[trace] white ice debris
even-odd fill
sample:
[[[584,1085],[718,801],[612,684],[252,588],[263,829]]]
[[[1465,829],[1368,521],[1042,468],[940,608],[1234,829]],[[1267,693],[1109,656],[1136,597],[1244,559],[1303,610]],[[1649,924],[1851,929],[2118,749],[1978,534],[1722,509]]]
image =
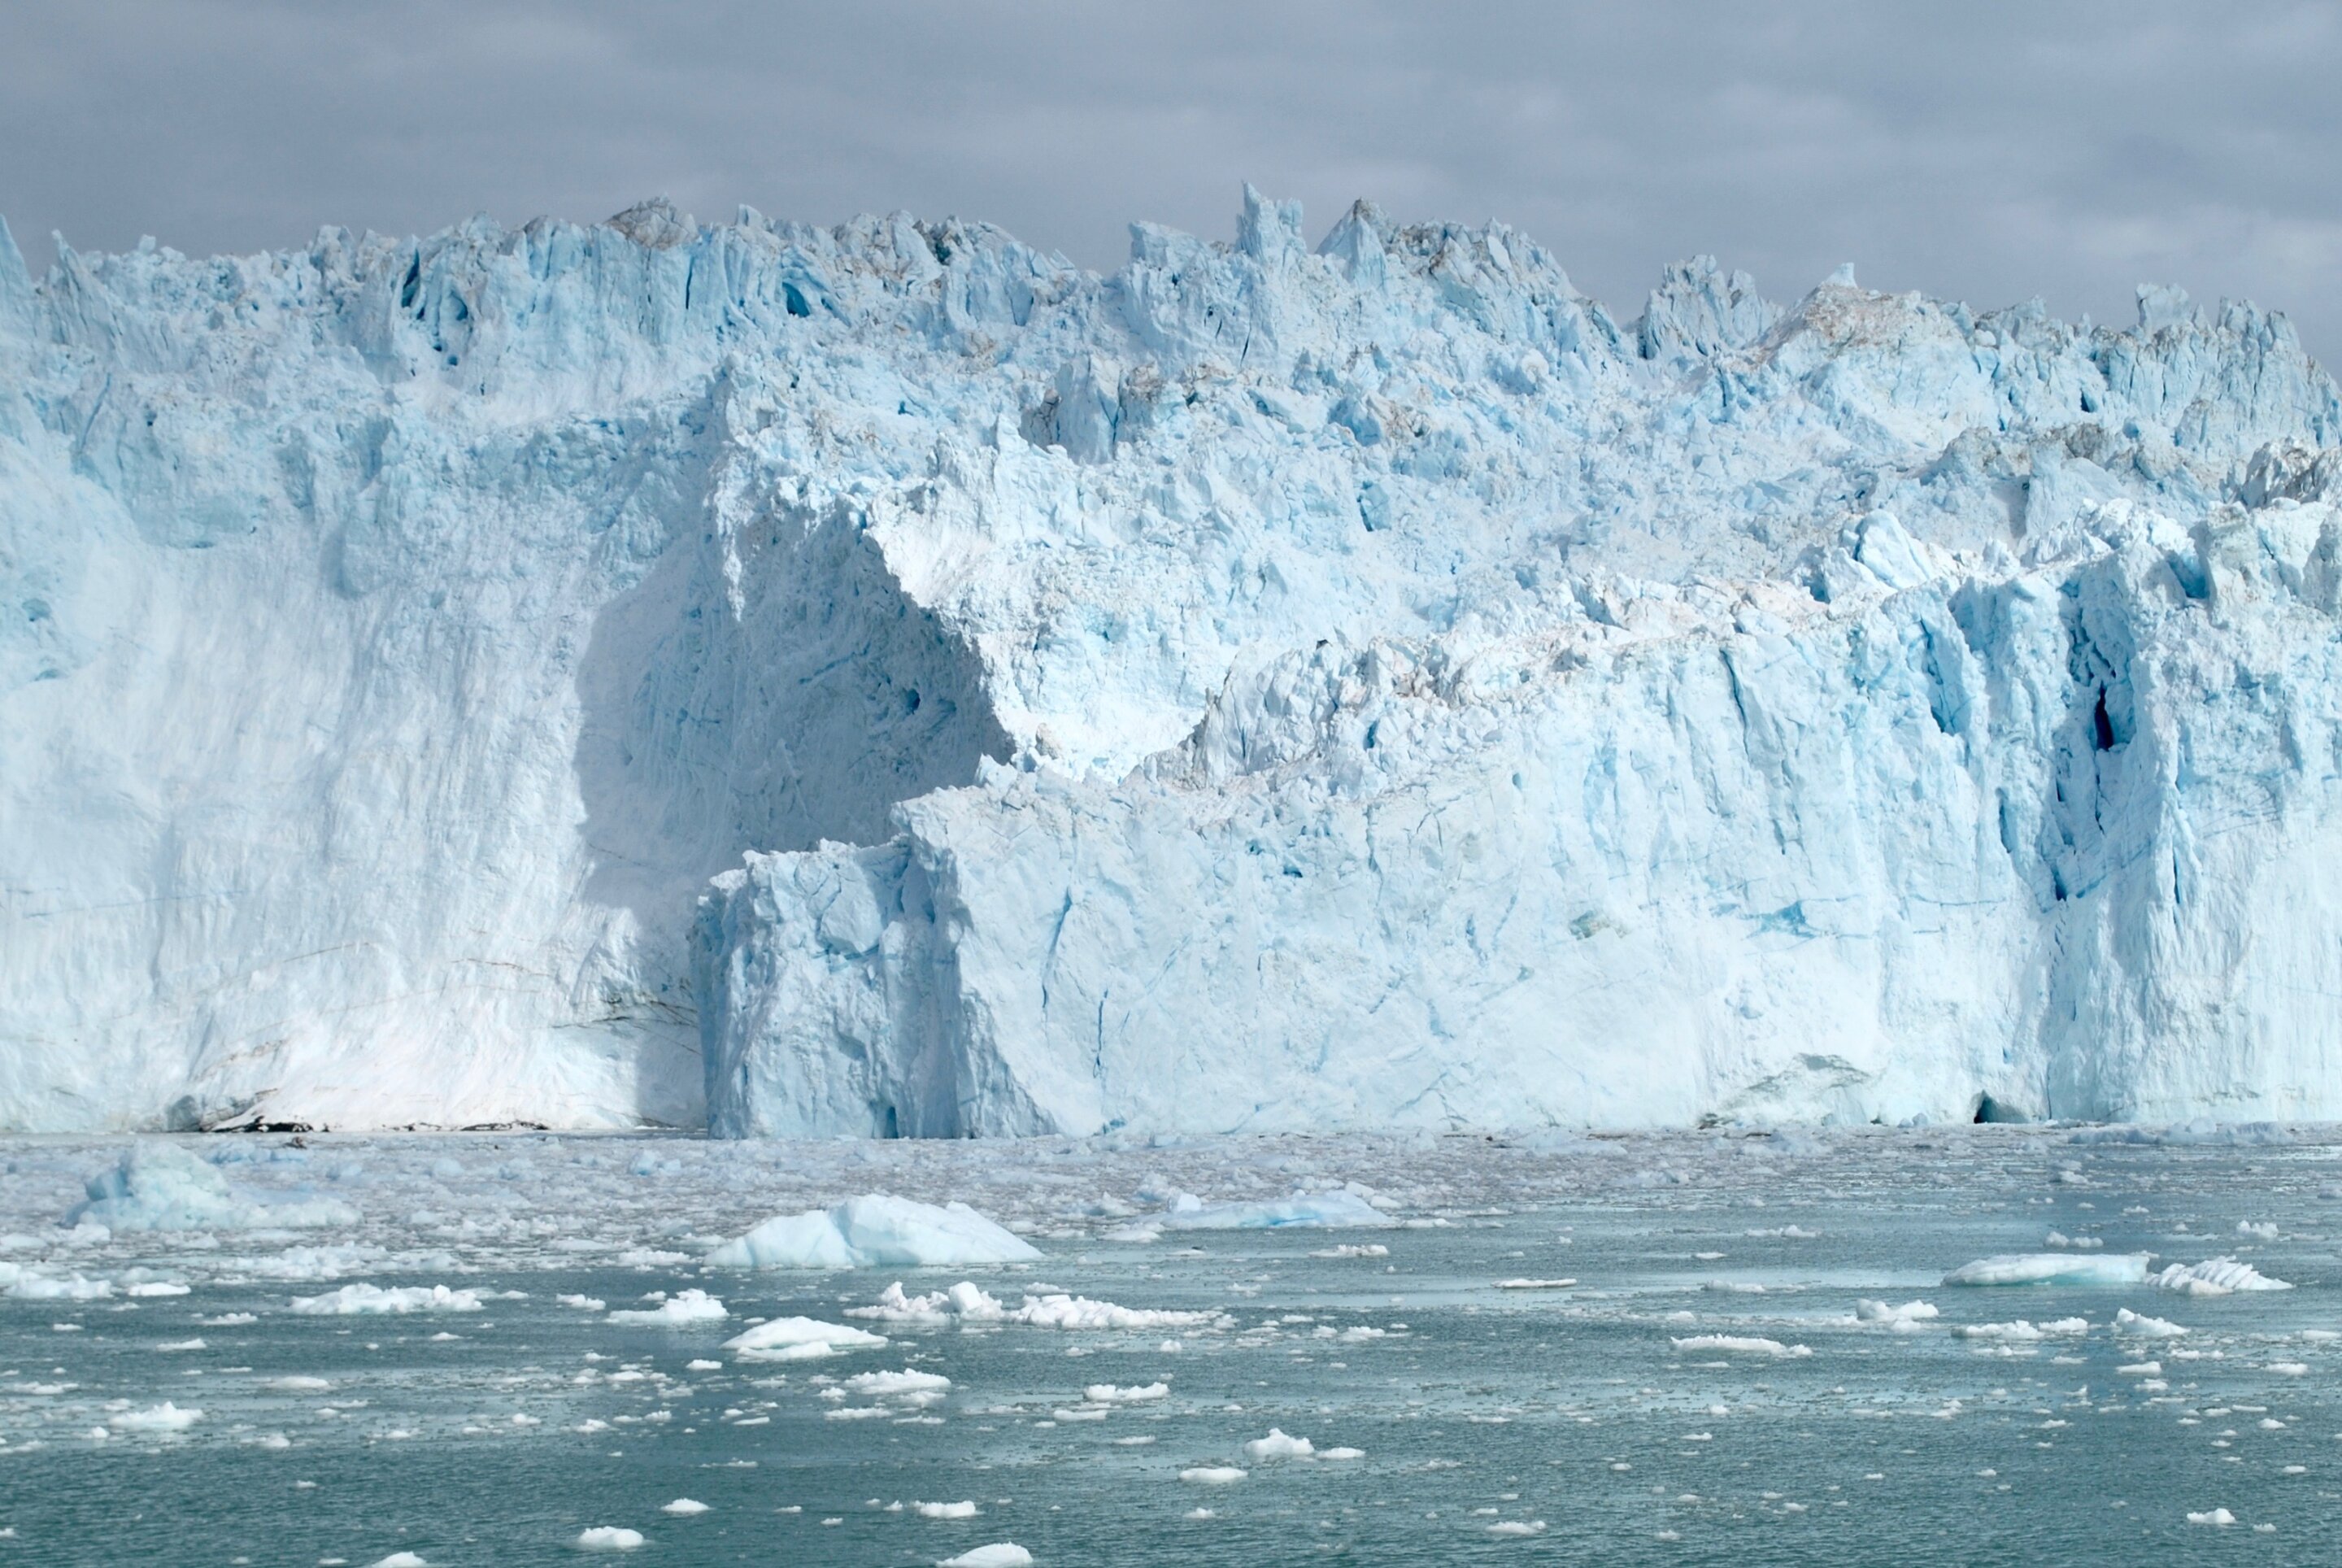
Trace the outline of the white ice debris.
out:
[[[852,1199],[826,1210],[775,1217],[708,1252],[704,1261],[714,1267],[771,1269],[848,1269],[870,1267],[938,1267],[1022,1261],[1040,1258],[1039,1251],[960,1201],[939,1206],[876,1193]]]
[[[0,1128],[709,1123],[719,1132],[876,1136],[1818,1120],[2337,1115],[2342,1087],[2318,1052],[2342,910],[2321,879],[2342,826],[2315,768],[2342,721],[2331,548],[2342,409],[2283,317],[2154,291],[2129,331],[1870,291],[1841,276],[1782,307],[1705,257],[1670,268],[1632,320],[1579,292],[1555,255],[1500,225],[1405,226],[1362,203],[1311,246],[1296,206],[1247,194],[1233,245],[1139,224],[1126,264],[1100,277],[977,223],[697,223],[654,204],[607,225],[471,223],[415,240],[325,228],[305,248],[235,259],[65,251],[40,282],[0,239],[0,1015],[12,1031]]]
[[[643,1533],[630,1528],[616,1526],[594,1526],[582,1531],[573,1543],[579,1551],[593,1553],[631,1552],[640,1548],[646,1543]]]
[[[610,1311],[606,1321],[615,1323],[646,1326],[681,1327],[724,1321],[729,1315],[723,1301],[699,1289],[690,1288],[666,1296],[651,1308]]]
[[[733,1351],[745,1362],[782,1362],[819,1359],[846,1351],[878,1348],[889,1342],[885,1337],[856,1328],[800,1316],[767,1320],[725,1342],[723,1348]]]
[[[1774,1357],[1801,1358],[1812,1355],[1810,1348],[1802,1344],[1791,1345],[1768,1337],[1718,1334],[1702,1334],[1672,1339],[1672,1343],[1678,1352],[1688,1353],[1760,1354]]]
[[[355,1224],[358,1211],[341,1200],[305,1193],[261,1195],[235,1189],[217,1168],[168,1140],[150,1138],[136,1140],[112,1168],[86,1180],[87,1197],[65,1216],[65,1223],[101,1223],[116,1231],[219,1231]]]
[[[2117,1309],[2114,1322],[2115,1330],[2119,1334],[2144,1339],[2160,1339],[2182,1337],[2188,1332],[2187,1329],[2167,1320],[2136,1312],[2127,1308]]]
[[[318,1296],[293,1299],[290,1311],[305,1315],[405,1314],[415,1312],[471,1312],[485,1310],[479,1292],[469,1289],[453,1289],[443,1284],[410,1287],[381,1287],[360,1282]]]
[[[938,1562],[937,1568],[1032,1568],[1034,1559],[1030,1552],[1015,1543],[1002,1542],[983,1545]]]
[[[1163,1218],[1164,1226],[1176,1230],[1210,1230],[1386,1227],[1396,1222],[1360,1197],[1346,1191],[1334,1191],[1276,1201],[1206,1205],[1188,1194],[1180,1194]]]
[[[157,1405],[141,1410],[124,1411],[108,1418],[107,1425],[115,1431],[142,1433],[175,1433],[184,1432],[204,1418],[202,1409],[182,1408],[166,1400]]]
[[[691,1516],[710,1512],[710,1505],[693,1499],[678,1497],[661,1506],[660,1512],[672,1515]]]
[[[1280,1429],[1273,1427],[1266,1437],[1244,1442],[1243,1448],[1246,1457],[1256,1462],[1314,1457],[1316,1451],[1311,1439],[1286,1434]]]
[[[2072,1286],[2110,1286],[2142,1283],[2147,1278],[2147,1253],[2081,1256],[2056,1253],[1996,1255],[1963,1265],[1943,1277],[1943,1285],[1991,1287],[2048,1284]]]
[[[953,1382],[946,1375],[913,1370],[861,1373],[846,1379],[842,1385],[849,1393],[869,1399],[896,1400],[948,1392]]]
[[[2046,1338],[2079,1336],[2087,1334],[2089,1325],[2086,1318],[2074,1317],[2035,1323],[2027,1320],[1954,1325],[1950,1332],[1957,1338],[2009,1342],[2037,1342]]]
[[[1166,1399],[1169,1392],[1168,1385],[1161,1381],[1146,1384],[1121,1386],[1106,1383],[1086,1385],[1084,1392],[1085,1400],[1094,1403],[1123,1404],[1152,1402]]]
[[[1855,1316],[1858,1323],[1882,1325],[1893,1333],[1913,1333],[1921,1332],[1922,1325],[1937,1318],[1938,1311],[1933,1304],[1921,1301],[1910,1301],[1898,1305],[1877,1300],[1863,1299],[1857,1301]]]
[[[2212,1259],[2192,1265],[2171,1264],[2152,1275],[2148,1282],[2159,1289],[2200,1296],[2221,1295],[2242,1292],[2284,1291],[2294,1288],[2288,1282],[2266,1277],[2251,1265],[2228,1257]]]
[[[1224,1322],[1225,1314],[1205,1311],[1128,1308],[1065,1293],[1026,1294],[1020,1306],[1011,1309],[968,1281],[942,1291],[910,1297],[897,1281],[890,1284],[873,1306],[848,1309],[846,1315],[884,1322],[924,1325],[1003,1323],[1075,1331],[1109,1331],[1212,1326]]]
[[[1178,1479],[1186,1483],[1208,1485],[1226,1485],[1241,1482],[1246,1478],[1248,1473],[1243,1469],[1230,1466],[1197,1466],[1180,1470]]]
[[[913,1503],[913,1512],[922,1518],[947,1521],[966,1520],[976,1517],[980,1512],[972,1499],[948,1503],[917,1502]]]

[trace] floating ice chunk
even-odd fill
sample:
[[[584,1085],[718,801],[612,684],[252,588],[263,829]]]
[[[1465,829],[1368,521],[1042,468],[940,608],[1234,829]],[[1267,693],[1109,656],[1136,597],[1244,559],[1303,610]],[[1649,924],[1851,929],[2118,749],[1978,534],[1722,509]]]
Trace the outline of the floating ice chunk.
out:
[[[689,1288],[668,1296],[652,1309],[612,1311],[606,1321],[613,1323],[647,1326],[679,1327],[722,1321],[730,1316],[723,1302],[697,1288]]]
[[[125,1286],[123,1292],[127,1297],[141,1299],[177,1297],[190,1293],[190,1287],[181,1283],[148,1281],[131,1283]]]
[[[155,1138],[135,1141],[114,1168],[86,1180],[86,1200],[67,1212],[65,1224],[101,1223],[115,1231],[211,1231],[319,1226],[355,1223],[360,1216],[351,1205],[331,1198],[262,1196],[237,1191],[219,1170],[175,1144]]]
[[[345,1315],[405,1314],[419,1312],[470,1312],[485,1310],[478,1292],[467,1289],[451,1289],[444,1285],[385,1288],[360,1282],[318,1296],[293,1299],[290,1311],[302,1315]]]
[[[2050,1230],[2045,1238],[2045,1244],[2052,1248],[2082,1251],[2092,1251],[2103,1249],[2104,1244],[2103,1238],[2087,1236],[2079,1237],[2069,1237],[2057,1230]]]
[[[794,1315],[758,1324],[724,1342],[723,1348],[736,1352],[743,1362],[785,1362],[824,1358],[845,1351],[876,1348],[888,1343],[886,1338],[857,1328]]]
[[[1877,1300],[1857,1300],[1856,1313],[1857,1322],[1884,1326],[1893,1333],[1914,1333],[1921,1332],[1923,1323],[1937,1319],[1938,1311],[1933,1304],[1921,1301],[1911,1301],[1898,1305]]]
[[[677,1498],[661,1506],[661,1512],[667,1514],[680,1516],[690,1516],[710,1512],[710,1505],[689,1498]]]
[[[1350,1259],[1386,1258],[1389,1256],[1388,1245],[1378,1243],[1354,1244],[1344,1243],[1326,1249],[1314,1251],[1308,1255],[1316,1259]]]
[[[950,1521],[971,1519],[977,1516],[979,1510],[972,1500],[945,1503],[914,1502],[912,1510],[922,1518]]]
[[[1572,1288],[1578,1282],[1573,1278],[1545,1279],[1530,1278],[1516,1278],[1494,1282],[1494,1288],[1506,1291],[1540,1291]]]
[[[1501,1537],[1529,1537],[1544,1533],[1547,1526],[1543,1520],[1526,1521],[1501,1521],[1486,1526],[1487,1533]]]
[[[2055,1253],[1999,1254],[1966,1264],[1943,1277],[1943,1285],[1987,1287],[2050,1284],[2075,1286],[2107,1286],[2142,1283],[2147,1278],[2148,1257],[2146,1253],[2101,1255],[2080,1257]]]
[[[1198,1311],[1134,1309],[1062,1293],[1027,1294],[1020,1307],[1010,1309],[970,1282],[962,1282],[945,1291],[909,1297],[896,1281],[872,1307],[848,1309],[846,1315],[893,1322],[939,1326],[975,1323],[1004,1323],[1076,1331],[1118,1331],[1216,1325],[1223,1321],[1223,1313]]]
[[[2067,1141],[2075,1144],[2127,1144],[2155,1146],[2271,1146],[2293,1143],[2293,1135],[2279,1124],[2264,1121],[2227,1124],[2199,1119],[2160,1128],[2117,1126],[2086,1129],[2073,1134]]]
[[[1084,1391],[1084,1399],[1095,1403],[1128,1403],[1152,1402],[1167,1398],[1169,1392],[1167,1383],[1158,1382],[1144,1385],[1119,1386],[1103,1383],[1086,1385]]]
[[[557,1304],[577,1310],[598,1312],[606,1310],[606,1303],[603,1300],[579,1293],[565,1293],[555,1296]]]
[[[369,1568],[431,1568],[425,1558],[411,1551],[401,1550],[389,1554],[376,1561]]]
[[[1396,1221],[1351,1191],[1338,1191],[1272,1201],[1174,1207],[1164,1218],[1166,1227],[1177,1230],[1226,1230],[1289,1228],[1362,1228],[1392,1226]]]
[[[2073,1317],[2036,1324],[2027,1320],[1957,1325],[1950,1330],[1953,1335],[1958,1338],[2017,1342],[2034,1342],[2048,1337],[2068,1337],[2087,1334],[2089,1326],[2087,1319]]]
[[[2256,1269],[2229,1256],[2189,1265],[2172,1264],[2153,1275],[2149,1282],[2158,1289],[2201,1296],[2218,1295],[2242,1292],[2282,1291],[2294,1288],[2290,1283],[2263,1276]]]
[[[1187,1468],[1179,1472],[1178,1479],[1185,1483],[1210,1485],[1232,1484],[1245,1480],[1248,1473],[1242,1469],[1230,1466],[1200,1466]]]
[[[62,1279],[15,1264],[0,1262],[0,1286],[12,1297],[29,1300],[59,1300],[84,1301],[105,1299],[114,1293],[111,1282],[103,1279],[90,1280],[76,1272]]]
[[[1031,1568],[1034,1560],[1029,1551],[1014,1543],[1001,1542],[980,1546],[953,1557],[939,1561],[937,1568]]]
[[[2187,1512],[2186,1520],[2189,1524],[2224,1526],[2232,1525],[2236,1521],[2231,1512],[2224,1507],[2217,1507],[2205,1512]]]
[[[2240,1220],[2237,1227],[2237,1234],[2273,1241],[2279,1239],[2279,1229],[2274,1222],[2257,1222]]]
[[[1273,1427],[1265,1438],[1246,1442],[1243,1446],[1246,1455],[1256,1462],[1313,1457],[1315,1453],[1314,1443],[1308,1438],[1291,1436]]]
[[[911,1370],[895,1372],[876,1372],[859,1374],[846,1379],[842,1386],[851,1393],[864,1398],[892,1399],[906,1396],[946,1393],[952,1385],[952,1379],[942,1374]]]
[[[287,1375],[266,1380],[261,1386],[273,1391],[286,1392],[318,1392],[329,1391],[333,1385],[327,1379],[306,1375]]]
[[[2126,1308],[2117,1310],[2114,1322],[2117,1333],[2147,1339],[2177,1338],[2186,1335],[2189,1331],[2185,1327],[2163,1319],[2138,1313]]]
[[[1812,1355],[1809,1346],[1786,1344],[1777,1340],[1764,1337],[1706,1334],[1673,1339],[1672,1343],[1677,1351],[1686,1352],[1705,1352],[1726,1353],[1763,1354],[1777,1357],[1801,1358]]]
[[[205,1412],[197,1408],[180,1408],[166,1399],[162,1403],[146,1409],[123,1412],[110,1417],[106,1424],[115,1431],[135,1432],[177,1432],[185,1431],[204,1417]]]
[[[1364,1451],[1354,1447],[1337,1446],[1318,1450],[1316,1457],[1322,1460],[1336,1461],[1348,1461],[1365,1458]]]
[[[646,1539],[638,1532],[629,1528],[612,1526],[599,1526],[586,1528],[575,1538],[575,1544],[579,1551],[602,1553],[635,1551],[642,1547]]]
[[[712,1267],[819,1269],[955,1266],[1032,1261],[1041,1256],[1036,1249],[962,1202],[939,1207],[886,1195],[866,1195],[846,1201],[828,1210],[776,1217],[708,1252],[704,1261]]]
[[[2116,1368],[2117,1375],[2148,1378],[2159,1376],[2163,1370],[2159,1362],[2147,1361],[2144,1362],[2120,1364]]]

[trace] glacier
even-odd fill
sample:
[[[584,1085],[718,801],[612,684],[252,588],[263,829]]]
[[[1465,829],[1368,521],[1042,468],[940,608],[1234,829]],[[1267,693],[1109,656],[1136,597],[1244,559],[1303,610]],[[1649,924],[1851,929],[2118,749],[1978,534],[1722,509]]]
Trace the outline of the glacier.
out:
[[[2342,404],[2281,315],[2150,286],[2125,330],[1867,290],[1847,268],[1787,307],[1705,257],[1670,268],[1629,322],[1579,292],[1549,253],[1506,226],[1399,225],[1361,202],[1310,246],[1298,206],[1246,192],[1233,244],[1136,224],[1126,265],[1101,276],[963,221],[697,222],[656,201],[596,226],[475,220],[418,241],[325,229],[307,248],[233,259],[72,250],[36,280],[0,226],[0,1129],[703,1125],[720,1135],[951,1136],[2047,1118],[2150,1121],[2342,1117],[2342,898],[2327,890],[2342,762]]]

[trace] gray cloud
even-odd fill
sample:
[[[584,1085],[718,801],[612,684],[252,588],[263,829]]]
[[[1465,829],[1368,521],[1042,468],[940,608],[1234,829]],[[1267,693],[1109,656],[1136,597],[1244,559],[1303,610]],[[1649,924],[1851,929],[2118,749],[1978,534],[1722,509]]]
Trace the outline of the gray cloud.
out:
[[[658,192],[710,219],[746,201],[769,213],[826,221],[890,207],[986,218],[1092,266],[1118,263],[1132,217],[1227,234],[1240,179],[1306,201],[1318,226],[1363,194],[1406,218],[1504,218],[1548,246],[1583,286],[1631,315],[1663,262],[1702,250],[1752,271],[1776,297],[1794,297],[1847,258],[1868,283],[1999,305],[2040,294],[2060,313],[2128,320],[2133,285],[2152,279],[2287,309],[2314,349],[2342,352],[2342,183],[2332,175],[2342,124],[2330,86],[2342,62],[2342,10],[2332,5],[1972,2],[1957,5],[1506,3],[1432,7],[1378,0],[1126,6],[1067,3],[629,5],[606,0],[368,5],[236,0],[84,0],[0,17],[0,206],[38,265],[51,227],[84,248],[123,248],[147,233],[191,253],[299,245],[323,222],[415,233],[483,211],[592,219]]]

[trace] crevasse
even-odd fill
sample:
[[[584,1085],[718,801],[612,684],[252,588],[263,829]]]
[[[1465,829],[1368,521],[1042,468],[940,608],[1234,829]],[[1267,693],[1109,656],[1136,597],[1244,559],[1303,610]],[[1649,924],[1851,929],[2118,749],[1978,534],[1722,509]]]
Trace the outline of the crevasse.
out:
[[[468,224],[417,242],[325,230],[308,249],[239,259],[72,252],[35,283],[0,229],[0,1127],[698,1123],[726,1133],[911,1134],[1935,1117],[2334,1117],[2342,910],[2319,871],[2336,847],[2338,406],[2282,317],[2148,288],[2127,332],[1825,284],[1786,310],[1704,258],[1674,268],[1624,326],[1512,229],[1396,226],[1362,203],[1311,249],[1296,206],[1247,196],[1233,246],[1137,225],[1126,266],[1101,277],[966,223],[697,224],[655,202],[599,226]]]

